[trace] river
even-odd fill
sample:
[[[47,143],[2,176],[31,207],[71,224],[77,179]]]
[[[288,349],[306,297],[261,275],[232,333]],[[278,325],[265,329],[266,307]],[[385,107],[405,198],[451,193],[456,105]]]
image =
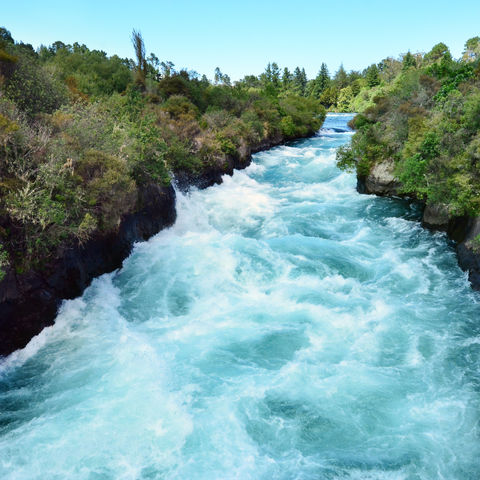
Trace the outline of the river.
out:
[[[444,235],[421,229],[419,208],[404,201],[357,194],[354,177],[335,168],[335,149],[349,141],[348,115],[330,114],[318,136],[256,154],[251,166],[209,189],[177,195],[178,222],[146,242],[137,244],[120,271],[97,278],[81,297],[64,303],[54,326],[46,329],[24,349],[9,356],[0,367],[0,478],[7,480],[260,479],[474,480],[480,476],[480,296],[470,289],[466,276],[457,265],[454,249]]]

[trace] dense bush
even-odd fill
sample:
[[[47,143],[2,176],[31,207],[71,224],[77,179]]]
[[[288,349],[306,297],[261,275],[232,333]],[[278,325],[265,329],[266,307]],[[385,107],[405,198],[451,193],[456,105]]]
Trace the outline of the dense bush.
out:
[[[270,76],[241,81],[232,86],[228,76],[217,71],[215,85],[194,72],[176,71],[172,62],[162,62],[152,53],[147,59],[141,35],[134,31],[135,61],[107,55],[79,44],[67,45],[61,42],[35,50],[29,45],[15,42],[7,30],[0,28],[0,280],[10,264],[20,272],[42,262],[56,251],[75,242],[84,243],[93,235],[116,230],[123,216],[137,207],[138,191],[150,183],[167,185],[177,172],[198,175],[213,167],[224,166],[228,157],[246,160],[249,151],[271,140],[287,139],[312,133],[321,126],[326,112],[317,99],[299,96],[296,92],[306,95],[305,70],[298,69],[289,84],[282,88],[278,80],[278,67],[273,69]]]
[[[444,44],[437,44],[427,55],[408,59],[406,68],[402,68],[389,84],[383,87],[382,95],[374,97],[372,103],[352,124],[357,130],[350,147],[338,151],[338,163],[341,168],[351,168],[355,166],[359,175],[365,175],[373,164],[388,159],[395,161],[397,175],[404,193],[426,201],[445,204],[453,215],[480,215],[480,172],[479,168],[480,152],[480,61],[475,51],[455,61]],[[478,44],[469,40],[466,45],[466,53]]]

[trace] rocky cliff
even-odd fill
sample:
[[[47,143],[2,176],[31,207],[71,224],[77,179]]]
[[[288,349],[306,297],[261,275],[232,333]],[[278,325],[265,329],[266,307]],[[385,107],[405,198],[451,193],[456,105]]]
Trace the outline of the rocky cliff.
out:
[[[64,246],[59,248],[55,255],[40,269],[36,269],[20,274],[10,269],[0,284],[0,355],[6,355],[17,349],[25,346],[31,338],[40,332],[43,328],[52,324],[61,301],[79,296],[90,283],[93,278],[104,273],[110,272],[120,267],[124,258],[128,256],[134,243],[148,238],[163,228],[173,224],[176,218],[175,205],[175,190],[171,187],[160,187],[156,185],[149,185],[139,191],[136,212],[124,216],[117,230],[105,235],[95,235],[82,245]]]

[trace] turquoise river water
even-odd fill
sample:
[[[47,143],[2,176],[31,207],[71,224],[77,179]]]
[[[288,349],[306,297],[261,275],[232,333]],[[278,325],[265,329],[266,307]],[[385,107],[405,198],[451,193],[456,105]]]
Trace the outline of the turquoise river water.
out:
[[[454,250],[443,235],[421,229],[418,208],[403,201],[357,194],[354,175],[340,172],[335,165],[335,148],[349,141],[348,115],[329,115],[319,136],[256,154],[251,166],[209,189],[178,196],[178,220],[173,227],[138,245],[119,271],[96,279],[81,298],[65,302],[54,325],[0,364],[0,479],[8,480],[258,479],[475,480],[480,479],[480,295],[471,291],[465,275],[457,266]]]

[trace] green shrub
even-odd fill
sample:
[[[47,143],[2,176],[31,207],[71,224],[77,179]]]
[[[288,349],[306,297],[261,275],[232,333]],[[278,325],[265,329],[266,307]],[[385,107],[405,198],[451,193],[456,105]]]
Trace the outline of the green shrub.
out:
[[[402,183],[402,189],[404,193],[415,193],[420,198],[425,198],[428,191],[426,179],[426,174],[428,162],[418,153],[401,162],[397,168],[397,173],[399,178]]]
[[[9,258],[8,254],[4,249],[2,244],[0,242],[0,281],[2,281],[5,276],[6,272],[6,269],[9,265]]]
[[[216,137],[219,142],[221,151],[226,154],[228,155],[237,156],[238,152],[237,150],[237,146],[235,144],[230,138],[226,137],[221,134],[217,135],[218,136]]]
[[[353,153],[352,148],[348,145],[341,147],[337,149],[336,155],[336,159],[337,165],[340,169],[348,172],[352,172],[356,170],[357,162]]]
[[[190,100],[183,96],[179,95],[173,95],[162,105],[162,109],[168,113],[174,118],[178,118],[186,116],[193,119],[197,118],[199,114],[199,110]]]
[[[181,142],[175,142],[168,147],[166,153],[166,160],[169,167],[174,171],[183,171],[196,174],[201,172],[203,164],[198,154],[193,153],[188,146]]]
[[[66,86],[56,78],[53,73],[39,65],[34,59],[26,58],[21,58],[17,63],[14,72],[7,81],[5,88],[5,95],[16,103],[17,106],[28,115],[32,116],[39,113],[51,113],[69,100]]]
[[[109,230],[118,226],[121,216],[132,210],[135,205],[135,183],[129,175],[129,170],[126,162],[119,158],[94,150],[88,150],[77,162],[75,166],[75,173],[81,177],[83,189],[85,193],[85,202],[98,219],[99,227],[105,230]]]
[[[291,116],[287,115],[281,119],[281,123],[280,123],[282,134],[288,138],[290,137],[294,137],[296,132],[296,127]]]

